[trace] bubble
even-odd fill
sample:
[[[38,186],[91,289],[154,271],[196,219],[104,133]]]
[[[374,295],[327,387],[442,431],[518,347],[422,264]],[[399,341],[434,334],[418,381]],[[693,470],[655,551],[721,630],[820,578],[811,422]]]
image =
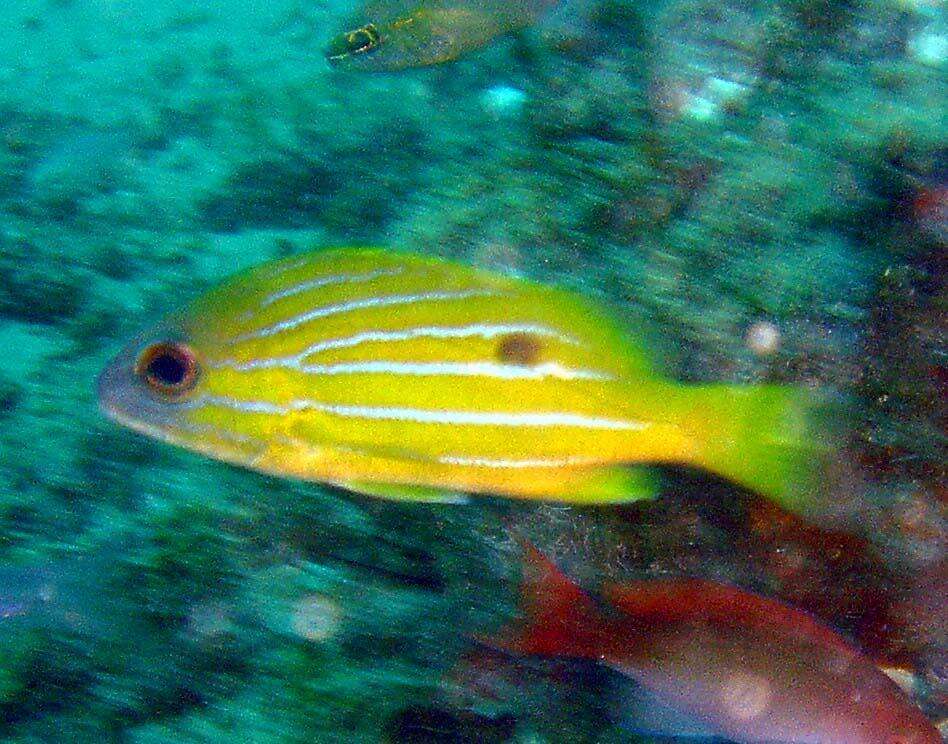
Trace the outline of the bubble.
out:
[[[323,595],[314,594],[304,596],[297,601],[293,609],[290,621],[291,628],[295,634],[311,642],[321,642],[327,640],[337,634],[343,616],[338,603]]]
[[[756,718],[767,710],[771,697],[770,685],[766,680],[757,675],[746,672],[740,671],[731,674],[723,683],[720,695],[723,706],[735,719],[746,721]]]
[[[508,241],[500,240],[486,242],[475,249],[471,258],[475,264],[503,272],[515,274],[520,272],[524,263],[522,254],[515,245]]]
[[[218,602],[204,602],[196,605],[190,609],[187,619],[187,628],[193,637],[205,641],[221,637],[233,631],[233,625],[229,609],[225,604]]]
[[[778,350],[780,343],[780,332],[776,325],[767,321],[757,321],[750,326],[745,335],[745,344],[749,350],[758,356],[771,356]]]
[[[481,95],[481,105],[487,113],[496,118],[503,118],[519,114],[525,104],[527,97],[523,90],[507,85],[500,84],[487,89]]]
[[[892,667],[880,667],[881,671],[887,675],[904,693],[911,696],[917,693],[918,684],[918,680],[916,676],[911,670],[903,668],[891,666]]]
[[[948,36],[933,30],[926,30],[909,39],[907,43],[907,49],[912,58],[923,64],[934,67],[940,67],[948,57]]]

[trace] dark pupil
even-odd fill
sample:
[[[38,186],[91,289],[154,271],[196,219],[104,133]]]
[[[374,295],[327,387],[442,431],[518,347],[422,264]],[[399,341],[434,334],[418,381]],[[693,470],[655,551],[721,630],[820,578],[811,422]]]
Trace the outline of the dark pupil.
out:
[[[355,30],[346,35],[346,41],[349,53],[357,53],[366,51],[375,47],[379,42],[380,37],[377,29],[373,24],[369,24],[361,28]]]
[[[364,31],[356,31],[350,38],[350,45],[352,51],[356,52],[364,50],[372,44],[372,39],[371,35]]]
[[[188,372],[187,360],[180,355],[167,351],[158,354],[148,364],[146,368],[146,374],[150,379],[167,386],[173,387],[182,384],[186,379]]]

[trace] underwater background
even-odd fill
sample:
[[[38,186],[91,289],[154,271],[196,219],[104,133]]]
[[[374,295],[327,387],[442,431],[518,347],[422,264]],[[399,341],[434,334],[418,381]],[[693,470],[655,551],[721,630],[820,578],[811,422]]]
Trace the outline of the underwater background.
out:
[[[613,576],[697,575],[737,584],[803,607],[893,667],[932,721],[948,715],[946,398],[948,366],[946,63],[948,27],[942,0],[567,0],[534,24],[441,65],[384,74],[330,67],[322,51],[358,12],[354,4],[321,0],[5,0],[0,36],[0,740],[15,742],[613,742],[663,740],[638,732],[632,709],[633,683],[588,663],[484,655],[472,643],[516,615],[521,553],[506,529],[513,524],[582,582]],[[813,526],[732,485],[683,471],[668,472],[656,502],[594,509],[483,498],[462,506],[388,502],[246,472],[143,438],[106,420],[95,401],[95,377],[127,339],[236,271],[312,247],[385,245],[568,286],[611,306],[681,381],[792,382],[833,391],[846,401],[838,523]]]

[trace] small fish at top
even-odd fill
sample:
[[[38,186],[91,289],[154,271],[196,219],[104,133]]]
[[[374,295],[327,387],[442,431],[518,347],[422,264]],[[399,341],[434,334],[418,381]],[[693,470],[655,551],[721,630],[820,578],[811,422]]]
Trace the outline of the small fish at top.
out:
[[[266,264],[233,278],[157,324],[127,346],[101,374],[98,385],[101,409],[116,421],[151,436],[226,461],[275,475],[329,483],[362,493],[396,499],[451,502],[471,493],[588,504],[637,501],[655,495],[654,472],[634,464],[671,463],[703,468],[770,497],[789,509],[806,511],[815,502],[824,446],[813,436],[813,393],[793,386],[682,385],[657,373],[644,350],[606,311],[576,293],[433,258],[374,249],[337,249],[310,253]]]
[[[433,65],[453,60],[467,52],[484,46],[496,37],[531,25],[548,9],[557,4],[559,0],[418,0],[409,3],[403,0],[370,3],[360,14],[368,22],[332,38],[325,52],[326,59],[333,67],[367,71],[389,71]]]
[[[641,730],[660,735],[717,736],[747,744],[941,744],[939,731],[884,672],[840,635],[797,608],[725,584],[694,578],[647,580],[602,586],[597,599],[586,593],[532,546],[522,541],[526,555],[522,593],[526,617],[483,643],[511,653],[596,660],[637,681],[652,698],[648,709],[641,710]],[[663,708],[661,721],[656,720],[656,708]]]

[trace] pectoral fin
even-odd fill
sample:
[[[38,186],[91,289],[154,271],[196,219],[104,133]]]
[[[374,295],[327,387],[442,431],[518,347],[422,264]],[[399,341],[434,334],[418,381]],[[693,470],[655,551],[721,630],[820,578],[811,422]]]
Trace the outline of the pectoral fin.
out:
[[[423,502],[428,503],[460,504],[467,503],[469,499],[468,495],[460,492],[419,485],[363,481],[341,481],[332,483],[332,485],[361,494],[390,500]]]

